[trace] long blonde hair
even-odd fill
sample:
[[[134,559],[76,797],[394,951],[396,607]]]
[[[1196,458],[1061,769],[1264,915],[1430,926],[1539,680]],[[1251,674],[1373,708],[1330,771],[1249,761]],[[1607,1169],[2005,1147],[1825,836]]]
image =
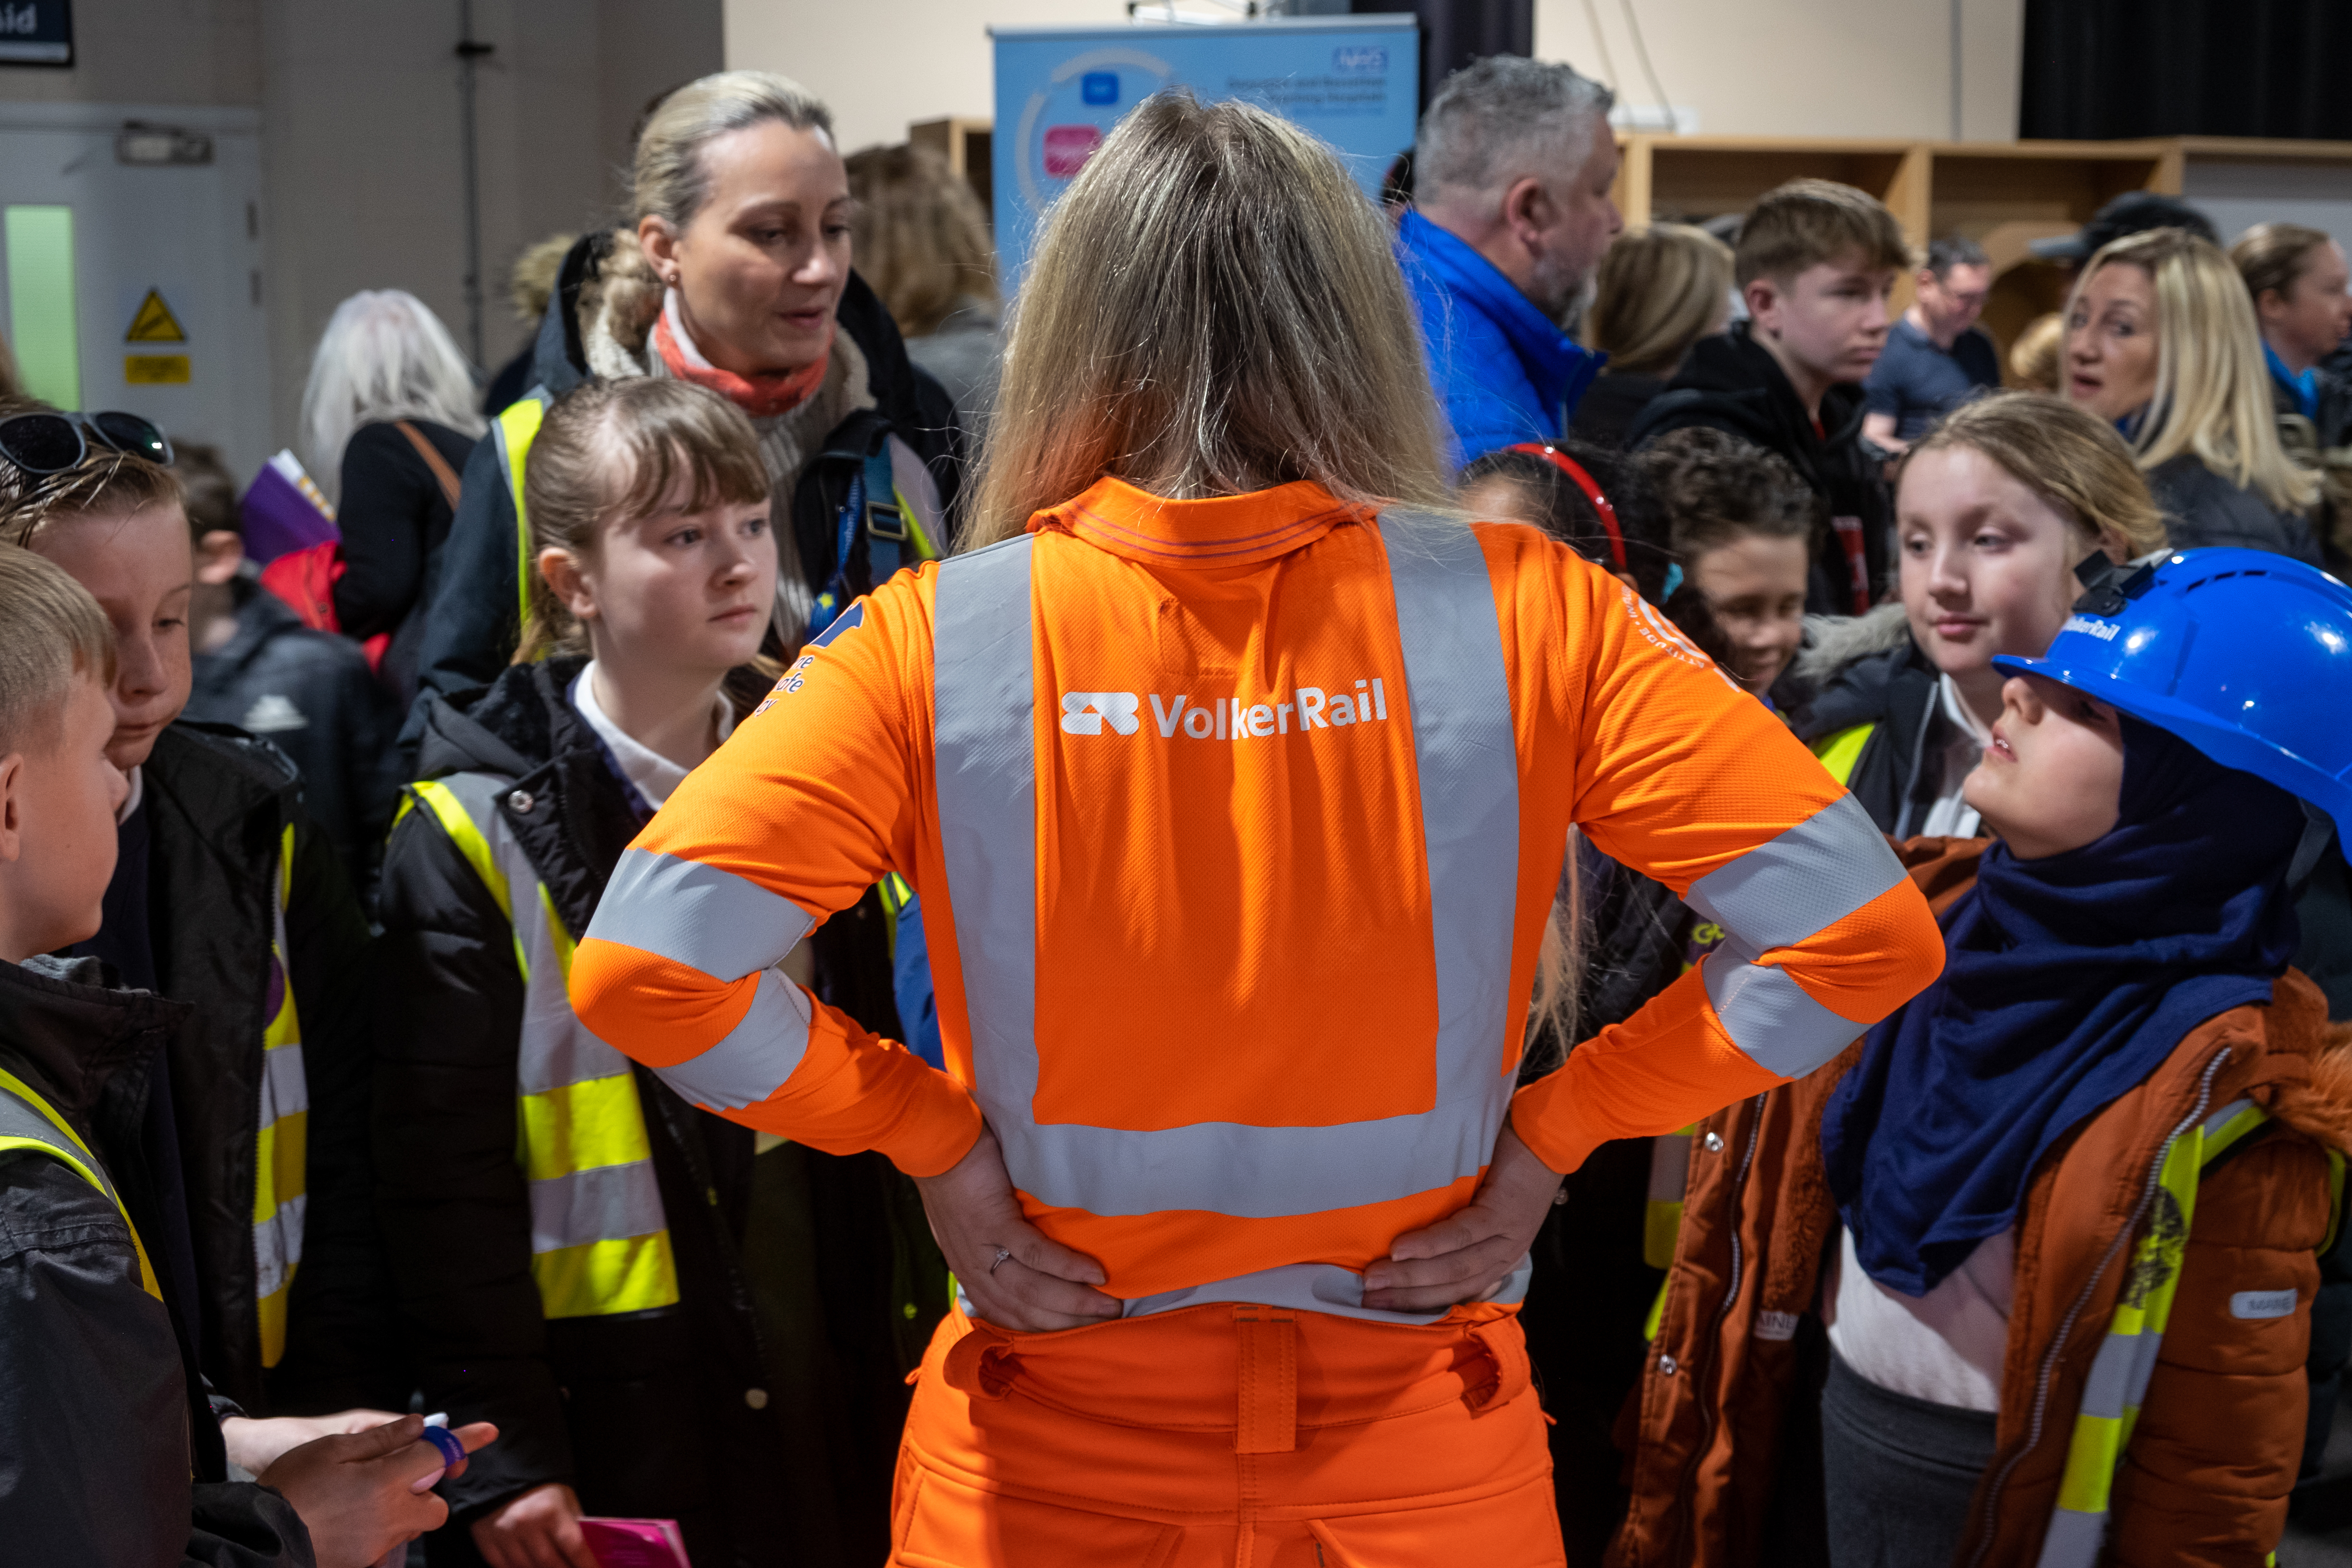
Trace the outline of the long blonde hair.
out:
[[[1657,223],[1640,232],[1620,237],[1605,254],[1596,276],[1596,294],[1584,323],[1592,346],[1611,354],[1607,373],[1670,375],[1691,346],[1728,307],[1735,262],[1731,247],[1704,230],[1685,224]]]
[[[2318,499],[2318,478],[2293,463],[2279,442],[2270,381],[2252,300],[2237,270],[2218,246],[2181,229],[2159,228],[2125,237],[2104,247],[2086,265],[2069,301],[2066,318],[2071,334],[2084,289],[2104,266],[2134,264],[2150,276],[2157,301],[2158,367],[2154,394],[2134,443],[2135,459],[2145,471],[2187,454],[2241,488],[2254,489],[2274,510],[2306,510]]]
[[[1049,214],[1014,315],[1001,400],[961,549],[973,550],[1018,534],[1035,512],[1072,499],[1107,474],[1170,499],[1242,493],[1306,479],[1342,500],[1446,508],[1438,415],[1386,219],[1324,145],[1288,122],[1243,102],[1202,103],[1180,89],[1147,98],[1109,137]],[[1573,1042],[1580,969],[1572,834],[1565,874],[1540,950],[1528,1036],[1534,1046]]]
[[[1386,220],[1325,146],[1288,122],[1243,102],[1203,103],[1177,89],[1150,97],[1116,129],[1051,211],[1015,312],[1000,400],[963,547],[975,548],[1018,533],[1034,512],[1069,500],[1108,474],[1170,499],[1241,493],[1308,479],[1342,500],[1444,504],[1437,413]]]

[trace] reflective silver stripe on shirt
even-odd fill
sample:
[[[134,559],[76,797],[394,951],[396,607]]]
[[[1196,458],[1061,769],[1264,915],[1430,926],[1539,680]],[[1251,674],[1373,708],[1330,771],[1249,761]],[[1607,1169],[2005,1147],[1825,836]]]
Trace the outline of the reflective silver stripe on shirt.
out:
[[[632,847],[624,852],[589,927],[588,936],[647,952],[729,984],[779,963],[811,929],[814,921],[792,900],[723,869],[668,855]]]
[[[1832,1059],[1867,1028],[1818,1003],[1780,968],[1758,965],[1762,953],[1801,942],[1863,908],[1905,880],[1903,867],[1860,805],[1849,793],[1775,838],[1695,881],[1685,897],[1696,911],[1725,928],[1727,939],[1703,963],[1703,981],[1719,1020],[1735,1045],[1765,1069],[1784,1078],[1801,1077]]]
[[[1858,801],[1848,793],[1800,824],[1693,882],[1684,900],[1706,919],[1740,934],[1761,952],[1801,942],[1870,903],[1906,879],[1903,867]]]
[[[1450,1308],[1422,1313],[1369,1309],[1362,1304],[1362,1278],[1355,1271],[1331,1265],[1297,1264],[1125,1301],[1123,1316],[1134,1317],[1209,1303],[1239,1302],[1289,1308],[1386,1322],[1430,1324],[1447,1315]],[[1525,1258],[1484,1300],[1511,1305],[1524,1300],[1532,1271],[1531,1261]]]
[[[1758,952],[1736,936],[1728,936],[1702,963],[1702,981],[1723,1027],[1738,1047],[1765,1069],[1785,1079],[1801,1077],[1822,1066],[1866,1032],[1867,1026],[1848,1020],[1811,998],[1783,969],[1757,965]]]
[[[790,1077],[805,1053],[812,1014],[807,994],[776,969],[761,973],[751,1005],[729,1034],[693,1058],[655,1070],[666,1084],[692,1103],[716,1110],[733,1110],[771,1099]]]
[[[646,952],[730,984],[763,970],[746,1014],[726,1036],[692,1058],[655,1070],[671,1088],[694,1104],[718,1110],[738,1109],[772,1097],[805,1055],[811,1013],[807,997],[774,968],[814,926],[814,920],[789,900],[723,869],[665,854],[633,848],[625,850],[590,924],[588,936]]]
[[[1430,879],[1439,1018],[1434,1040],[1436,1103],[1424,1113],[1308,1128],[1216,1122],[1145,1131],[1037,1123],[1032,1110],[1039,1077],[1035,1019],[1037,860],[1031,568],[1034,538],[1026,535],[944,563],[935,600],[935,750],[943,849],[972,1039],[976,1098],[1001,1142],[1014,1184],[1045,1204],[1113,1216],[1191,1209],[1240,1217],[1293,1216],[1413,1195],[1475,1175],[1489,1159],[1514,1087],[1502,1064],[1510,1035],[1507,999],[1517,867],[1517,755],[1492,589],[1475,537],[1459,522],[1394,513],[1382,521],[1402,641]]]

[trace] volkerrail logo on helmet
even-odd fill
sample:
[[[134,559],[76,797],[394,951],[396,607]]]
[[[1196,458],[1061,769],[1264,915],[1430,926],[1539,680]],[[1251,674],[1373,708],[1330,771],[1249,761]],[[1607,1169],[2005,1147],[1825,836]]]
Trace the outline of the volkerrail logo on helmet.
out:
[[[1148,696],[1154,722],[1161,738],[1172,739],[1180,732],[1189,739],[1241,741],[1388,721],[1383,679],[1370,678],[1354,681],[1354,690],[1330,691],[1319,687],[1298,687],[1286,700],[1250,703],[1240,698],[1217,698],[1197,705],[1189,694]],[[1074,691],[1061,694],[1060,729],[1075,735],[1134,734],[1140,731],[1143,698],[1133,692]]]

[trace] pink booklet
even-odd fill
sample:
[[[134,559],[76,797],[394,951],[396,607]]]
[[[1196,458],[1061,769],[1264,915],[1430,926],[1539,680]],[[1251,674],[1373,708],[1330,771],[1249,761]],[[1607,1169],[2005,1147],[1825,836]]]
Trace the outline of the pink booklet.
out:
[[[681,1536],[674,1521],[601,1518],[583,1518],[581,1525],[587,1545],[602,1568],[691,1568]]]

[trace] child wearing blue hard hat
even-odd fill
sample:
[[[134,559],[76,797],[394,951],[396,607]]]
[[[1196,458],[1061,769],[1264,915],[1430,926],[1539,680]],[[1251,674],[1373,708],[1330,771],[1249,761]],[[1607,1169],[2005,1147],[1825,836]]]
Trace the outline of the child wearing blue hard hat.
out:
[[[2352,737],[2330,718],[2352,693],[2352,591],[2305,565],[2255,551],[2183,553],[2093,587],[2042,659],[2001,657],[2003,709],[1964,794],[1997,840],[1915,839],[1906,856],[1943,917],[1948,962],[1940,980],[1821,1072],[1702,1125],[1746,1166],[1746,1189],[1695,1168],[1674,1279],[1645,1394],[1631,1532],[1649,1536],[1685,1508],[1696,1529],[1726,1532],[1726,1563],[1814,1560],[1838,1567],[1979,1562],[2059,1564],[2258,1562],[2278,1544],[2303,1444],[2310,1309],[2352,1139],[2352,1055],[2333,1051],[2322,997],[2290,964],[2298,937],[2293,890],[2339,820],[2352,820]],[[1677,1503],[1667,1492],[1689,1431],[1712,1426],[1730,1451],[1718,1500]],[[1740,1498],[1780,1494],[1822,1503],[1755,1510],[1743,1541]],[[1727,1297],[1710,1267],[1736,1236],[1745,1247]],[[1677,1419],[1694,1403],[1715,1422]]]

